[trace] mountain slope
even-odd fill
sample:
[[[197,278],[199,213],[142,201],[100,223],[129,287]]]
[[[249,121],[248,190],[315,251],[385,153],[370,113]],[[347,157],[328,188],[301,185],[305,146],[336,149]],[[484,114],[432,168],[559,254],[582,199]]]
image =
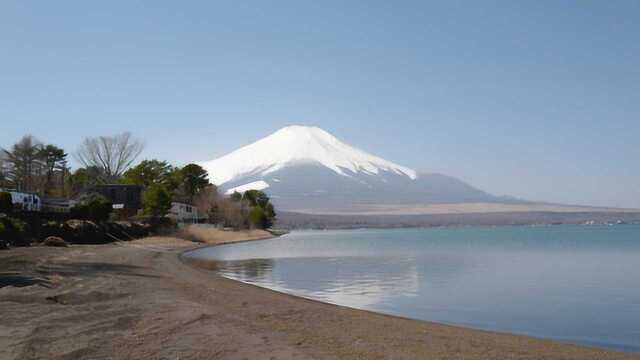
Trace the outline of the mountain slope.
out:
[[[414,170],[377,157],[344,143],[325,131],[316,127],[290,126],[280,130],[269,136],[217,159],[199,164],[209,172],[210,179],[224,192],[245,191],[252,188],[264,190],[270,195],[278,208],[289,210],[316,209],[320,208],[343,209],[385,205],[484,202],[512,202],[518,200],[508,200],[488,194],[452,177],[438,174],[419,174]]]
[[[340,175],[348,176],[347,172],[377,174],[381,171],[388,171],[414,179],[416,175],[415,171],[369,154],[344,143],[325,131],[317,127],[289,126],[279,130],[273,134],[254,143],[239,149],[218,159],[202,163],[203,167],[208,170],[212,181],[217,184],[223,184],[239,177],[260,174],[265,175],[291,165],[314,163],[319,163]]]

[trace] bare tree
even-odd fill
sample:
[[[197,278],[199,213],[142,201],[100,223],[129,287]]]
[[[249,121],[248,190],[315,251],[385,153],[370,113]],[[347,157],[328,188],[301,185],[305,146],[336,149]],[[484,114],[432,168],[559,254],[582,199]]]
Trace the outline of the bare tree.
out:
[[[86,138],[75,153],[75,158],[86,167],[94,166],[102,169],[107,181],[113,181],[118,179],[128,169],[143,150],[144,146],[140,140],[133,139],[131,133],[127,132],[112,136],[102,136],[94,138]]]
[[[198,210],[199,214],[206,215],[210,223],[217,224],[220,219],[219,206],[219,202],[222,200],[217,191],[217,187],[214,185],[210,185],[205,187],[195,195],[192,203]]]

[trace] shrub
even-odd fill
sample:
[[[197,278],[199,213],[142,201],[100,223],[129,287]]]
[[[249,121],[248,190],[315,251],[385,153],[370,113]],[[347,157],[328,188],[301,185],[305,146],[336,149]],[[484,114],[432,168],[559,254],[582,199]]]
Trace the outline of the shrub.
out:
[[[150,225],[138,222],[124,221],[115,223],[119,226],[121,235],[124,238],[139,238],[143,237],[148,236],[150,229]]]
[[[79,244],[99,244],[111,242],[112,240],[108,238],[103,230],[97,224],[92,221],[86,220],[69,220],[64,222],[61,228],[61,237],[65,239],[70,243]]]
[[[53,236],[49,236],[43,241],[42,245],[46,246],[55,247],[66,247],[68,246],[66,242],[62,238]]]
[[[13,204],[11,196],[11,194],[7,192],[0,192],[0,213],[10,214],[13,210]]]
[[[6,217],[2,217],[4,218],[0,218],[0,237],[14,246],[28,246],[29,244],[27,233],[27,227],[26,223],[18,219]]]
[[[164,185],[151,185],[145,192],[143,198],[144,210],[145,214],[154,217],[152,218],[157,218],[165,216],[171,208],[171,194]]]
[[[45,238],[51,236],[61,236],[61,224],[55,221],[46,221],[48,222],[44,223],[40,226],[39,233],[39,237],[41,238]]]
[[[71,216],[78,219],[91,220],[100,222],[108,220],[109,216],[112,211],[112,204],[108,199],[101,195],[96,193],[90,193],[83,197],[71,210]]]
[[[114,209],[110,216],[111,220],[114,221],[126,221],[130,216],[135,215],[132,210],[128,209]]]
[[[178,227],[176,222],[172,219],[167,217],[158,218],[152,219],[150,225],[150,229],[154,235],[166,235],[173,234],[177,231]]]

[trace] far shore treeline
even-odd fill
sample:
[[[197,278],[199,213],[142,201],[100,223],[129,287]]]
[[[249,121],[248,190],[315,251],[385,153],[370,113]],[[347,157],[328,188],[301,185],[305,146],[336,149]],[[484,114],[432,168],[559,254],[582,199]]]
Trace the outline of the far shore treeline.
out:
[[[71,205],[66,217],[101,223],[127,220],[150,223],[169,222],[167,216],[173,203],[187,204],[198,210],[198,221],[236,229],[249,228],[268,228],[272,226],[276,214],[268,196],[263,191],[251,190],[243,194],[235,193],[230,196],[219,194],[215,185],[210,183],[207,172],[197,164],[190,164],[180,167],[159,159],[148,159],[137,162],[144,147],[142,142],[126,132],[118,135],[85,138],[71,154],[82,167],[74,169],[69,166],[69,153],[58,146],[41,141],[30,135],[25,135],[16,144],[0,149],[0,240],[6,240],[26,225],[20,219],[25,214],[11,198],[11,191],[36,194],[44,201],[65,201]],[[114,209],[108,199],[94,190],[97,186],[114,185],[136,185],[142,187],[142,210],[133,214],[129,211]],[[43,211],[38,215],[44,221],[53,221],[53,213],[51,219],[47,219],[47,212]]]

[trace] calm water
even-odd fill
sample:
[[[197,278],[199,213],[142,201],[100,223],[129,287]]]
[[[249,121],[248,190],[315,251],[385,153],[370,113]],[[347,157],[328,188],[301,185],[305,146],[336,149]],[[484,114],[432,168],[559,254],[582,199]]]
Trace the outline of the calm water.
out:
[[[219,260],[219,270],[224,276],[260,286],[326,302],[402,316],[490,330],[522,334],[640,353],[640,225],[604,226],[498,227],[333,231],[312,231],[294,232],[278,239],[207,248],[193,252],[187,256]]]

